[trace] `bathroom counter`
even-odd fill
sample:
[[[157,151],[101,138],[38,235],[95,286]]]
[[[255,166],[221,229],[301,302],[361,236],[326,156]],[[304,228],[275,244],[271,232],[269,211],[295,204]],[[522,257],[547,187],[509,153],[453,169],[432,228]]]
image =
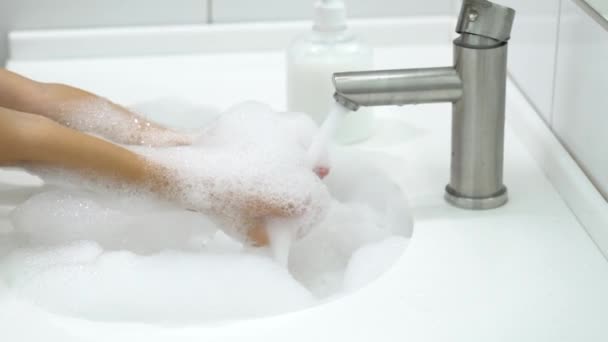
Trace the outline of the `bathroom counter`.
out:
[[[548,178],[532,152],[535,147],[524,137],[527,131],[540,131],[554,149],[561,149],[514,84],[508,85],[505,169],[505,183],[509,189],[510,201],[505,207],[488,211],[467,211],[450,207],[442,198],[449,175],[450,132],[450,106],[446,104],[376,108],[377,124],[375,136],[363,144],[347,147],[385,170],[407,192],[415,219],[414,235],[404,255],[388,273],[358,292],[303,311],[267,318],[231,323],[184,327],[158,327],[129,324],[94,323],[51,315],[35,309],[0,310],[0,328],[3,336],[28,336],[56,340],[127,341],[144,338],[149,341],[253,340],[270,341],[558,341],[608,341],[608,263]],[[38,80],[70,83],[103,95],[119,103],[130,104],[161,98],[180,98],[196,104],[208,104],[222,109],[248,98],[267,103],[280,110],[285,107],[283,53],[270,50],[250,52],[96,59],[12,60],[7,67]],[[426,67],[451,64],[451,47],[447,43],[379,48],[376,53],[377,67]],[[25,184],[30,180],[19,173],[2,171],[0,184]]]

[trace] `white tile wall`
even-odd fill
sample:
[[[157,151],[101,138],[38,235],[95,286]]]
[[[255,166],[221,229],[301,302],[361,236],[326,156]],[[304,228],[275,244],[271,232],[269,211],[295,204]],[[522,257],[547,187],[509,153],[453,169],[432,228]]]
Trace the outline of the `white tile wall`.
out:
[[[211,0],[213,9],[212,16],[213,22],[229,22],[259,20],[257,21],[306,19],[311,18],[314,0]],[[350,17],[372,17],[395,16],[436,15],[451,15],[452,0],[426,0],[422,1],[412,0],[345,0]]]
[[[57,0],[2,0],[2,12],[7,14],[2,19],[12,28],[50,28],[112,26],[191,23],[202,23],[207,21],[206,13],[207,7],[205,0]]]
[[[608,37],[608,31],[591,18],[571,0],[563,0],[562,5],[559,46],[558,50],[553,121],[553,129],[601,191],[608,199]]]
[[[557,45],[559,10],[559,4],[561,0],[492,0],[499,4],[510,7],[516,10],[516,15],[509,47],[509,73],[511,77],[525,93],[531,102],[547,123],[551,122],[551,115],[555,62],[555,56]],[[452,13],[456,18],[460,11],[462,0],[453,0]],[[453,33],[454,38],[458,35]]]
[[[600,23],[581,8],[583,0],[496,0],[501,3],[516,9],[517,14],[510,44],[509,70],[512,77],[534,105],[541,115],[602,193],[608,200],[608,97],[605,89],[608,85],[608,25]]]
[[[313,0],[0,0],[0,66],[6,57],[6,31],[14,29],[62,28],[83,27],[141,25],[186,24],[203,23],[212,20],[220,22],[305,19],[311,17]],[[345,0],[348,6],[350,15],[356,17],[405,16],[428,15],[449,15],[453,0],[428,0],[422,1],[400,0]]]
[[[547,123],[551,123],[551,116],[557,36],[560,0],[497,0],[498,3],[514,8],[517,12],[513,28],[512,36],[509,46],[509,71],[511,76],[528,97]]]
[[[0,0],[0,66],[6,55],[6,31],[16,29],[61,28],[80,27],[143,25],[183,24],[203,23],[207,21],[207,0]]]

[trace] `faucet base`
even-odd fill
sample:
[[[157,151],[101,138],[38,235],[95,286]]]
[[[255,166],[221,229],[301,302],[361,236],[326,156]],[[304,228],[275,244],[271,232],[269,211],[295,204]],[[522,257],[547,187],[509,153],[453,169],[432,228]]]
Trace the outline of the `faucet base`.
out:
[[[481,198],[476,198],[464,197],[460,195],[448,185],[446,187],[446,191],[444,197],[447,202],[452,205],[459,208],[473,210],[484,210],[497,208],[507,203],[508,199],[508,193],[507,188],[503,186],[499,192],[489,197]]]

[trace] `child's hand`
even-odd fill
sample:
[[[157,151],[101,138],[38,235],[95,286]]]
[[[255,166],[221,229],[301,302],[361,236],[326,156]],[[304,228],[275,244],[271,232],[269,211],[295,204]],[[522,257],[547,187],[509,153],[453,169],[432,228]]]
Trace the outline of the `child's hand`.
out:
[[[210,214],[220,219],[227,232],[234,237],[261,245],[267,244],[266,223],[273,218],[296,218],[296,235],[301,237],[324,216],[330,198],[327,189],[321,180],[330,172],[327,151],[323,151],[315,160],[311,160],[309,150],[313,140],[320,130],[307,115],[300,113],[280,113],[263,104],[248,102],[233,107],[206,126],[200,138],[192,147],[168,149],[157,159],[159,151],[152,151],[150,156],[169,169],[165,172],[169,177],[169,192],[177,193],[175,199],[185,207]]]
[[[227,234],[239,240],[256,245],[267,245],[266,224],[268,220],[276,218],[286,218],[301,219],[303,224],[301,231],[295,233],[301,236],[323,217],[328,204],[329,195],[325,186],[313,171],[309,171],[308,176],[299,172],[295,175],[284,174],[282,179],[272,179],[267,181],[282,184],[288,184],[292,182],[301,191],[281,191],[280,187],[268,190],[251,191],[251,186],[257,185],[247,181],[241,182],[230,179],[206,179],[204,175],[197,179],[184,178],[175,170],[156,164],[151,163],[149,168],[152,174],[150,179],[156,179],[151,189],[162,198],[178,204],[187,209],[205,213],[216,219]],[[225,184],[221,188],[216,184]]]

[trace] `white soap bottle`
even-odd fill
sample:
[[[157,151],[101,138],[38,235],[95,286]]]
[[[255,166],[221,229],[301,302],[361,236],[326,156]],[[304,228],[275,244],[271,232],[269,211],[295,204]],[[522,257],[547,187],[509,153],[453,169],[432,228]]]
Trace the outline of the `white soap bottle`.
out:
[[[336,72],[347,71],[368,70],[372,68],[373,60],[373,53],[370,47],[362,43],[347,29],[346,20],[346,10],[342,0],[319,0],[315,3],[314,22],[312,31],[294,40],[290,45],[287,52],[287,106],[289,111],[305,112],[313,118],[320,125],[328,114],[330,106],[333,101],[334,88],[332,82],[332,74]],[[343,143],[351,143],[365,140],[373,133],[373,117],[371,109],[363,107],[357,111],[346,115],[336,133],[336,141]]]

